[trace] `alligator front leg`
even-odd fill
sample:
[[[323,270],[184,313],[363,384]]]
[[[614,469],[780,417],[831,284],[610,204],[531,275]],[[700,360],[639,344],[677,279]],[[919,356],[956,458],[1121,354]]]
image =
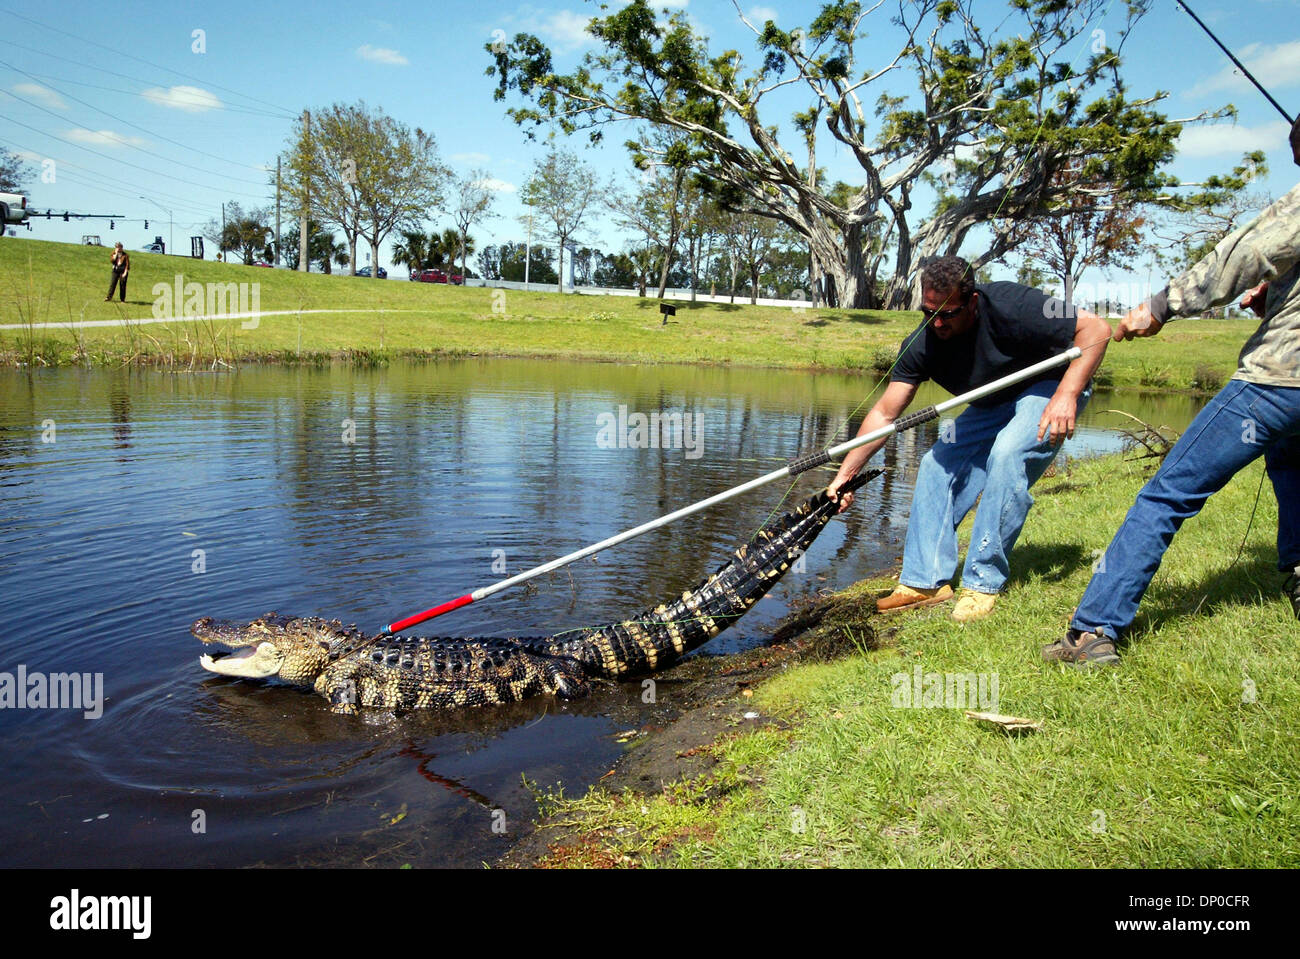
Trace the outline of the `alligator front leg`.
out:
[[[352,715],[357,713],[357,694],[355,680],[348,679],[338,683],[328,690],[327,697],[331,704],[331,711],[336,714],[345,715]]]
[[[553,659],[545,661],[542,669],[547,690],[564,699],[572,699],[583,698],[589,695],[591,691],[590,683],[579,664],[570,659]]]

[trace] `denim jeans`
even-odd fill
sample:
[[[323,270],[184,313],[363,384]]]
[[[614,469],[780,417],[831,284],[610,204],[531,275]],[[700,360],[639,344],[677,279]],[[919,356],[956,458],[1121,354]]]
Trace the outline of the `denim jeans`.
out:
[[[1262,454],[1275,491],[1279,516],[1277,542],[1279,568],[1288,571],[1300,563],[1300,389],[1256,384],[1233,379],[1201,411],[1167,455],[1155,476],[1145,485],[1101,559],[1070,624],[1072,628],[1102,634],[1118,639],[1134,620],[1139,603],[1176,531],[1240,470]]]
[[[1047,439],[1037,440],[1040,419],[1059,382],[1053,380],[1033,384],[1013,400],[990,408],[969,407],[946,428],[941,427],[940,439],[923,458],[917,478],[905,545],[900,583],[919,589],[934,588],[953,579],[959,560],[956,528],[979,499],[961,582],[964,587],[985,593],[1001,592],[1009,575],[1008,555],[1020,534],[1033,499],[1028,490],[1042,474],[1060,449]],[[1076,414],[1081,414],[1091,396],[1091,384],[1078,398]]]

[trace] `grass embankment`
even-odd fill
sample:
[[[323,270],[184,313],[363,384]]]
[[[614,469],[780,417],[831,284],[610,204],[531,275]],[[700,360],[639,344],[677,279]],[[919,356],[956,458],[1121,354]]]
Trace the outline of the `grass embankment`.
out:
[[[718,741],[713,772],[650,797],[594,790],[585,798],[557,804],[558,819],[582,824],[581,842],[554,857],[556,864],[926,866],[1096,866],[1119,867],[1292,866],[1299,864],[1300,686],[1293,663],[1300,629],[1278,587],[1273,544],[1277,505],[1266,487],[1243,558],[1231,566],[1254,502],[1262,466],[1245,471],[1177,536],[1151,589],[1120,669],[1090,674],[1040,661],[1040,646],[1059,636],[1091,573],[1094,552],[1104,549],[1145,476],[1139,467],[1112,457],[1073,465],[1069,474],[1044,479],[1013,561],[1013,582],[991,618],[964,626],[951,621],[949,605],[873,621],[879,629],[898,627],[869,652],[870,630],[840,624],[864,650],[833,663],[799,666],[766,683],[745,706],[786,721]],[[925,673],[997,675],[1000,712],[1042,722],[1042,731],[1016,737],[965,717],[962,708],[897,708],[894,676],[919,668]],[[872,588],[883,582],[854,587],[861,609],[870,609]]]
[[[676,303],[678,315],[662,326],[655,299],[520,292],[297,273],[133,252],[128,303],[102,301],[109,277],[107,249],[32,240],[0,239],[0,325],[21,324],[23,329],[0,330],[0,364],[30,367],[131,362],[194,367],[221,361],[326,362],[337,357],[370,364],[402,356],[494,355],[636,362],[724,363],[742,366],[887,371],[904,336],[919,322],[919,313],[756,307],[748,304]],[[1140,350],[1117,350],[1101,370],[1102,385],[1173,390],[1214,389],[1231,374],[1239,347],[1252,327],[1245,321],[1197,321],[1175,323]],[[174,288],[177,273],[188,283],[259,283],[261,311],[296,311],[288,315],[263,316],[253,330],[239,319],[76,329],[76,321],[141,319],[153,316],[155,283]],[[331,314],[305,313],[323,309],[357,311]],[[57,324],[53,329],[33,329],[34,324]]]

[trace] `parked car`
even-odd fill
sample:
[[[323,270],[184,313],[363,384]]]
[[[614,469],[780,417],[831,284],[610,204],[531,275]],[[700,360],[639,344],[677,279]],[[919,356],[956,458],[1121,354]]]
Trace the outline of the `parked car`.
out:
[[[358,269],[355,275],[362,277],[371,277],[371,266],[367,266],[360,269]],[[377,267],[377,274],[379,279],[386,279],[388,275],[387,271],[382,267]]]
[[[0,192],[0,235],[3,235],[5,226],[11,224],[22,224],[27,221],[29,214],[27,207],[27,199],[25,195],[12,193]]]
[[[153,242],[142,247],[142,251],[154,253],[166,253],[166,246],[161,236],[156,236]]]
[[[447,283],[448,279],[445,271],[438,269],[424,269],[419,271],[413,270],[410,273],[409,279],[415,282],[438,283]]]
[[[274,264],[263,260],[257,260],[252,265],[256,267],[270,268],[274,268]]]
[[[103,246],[101,239],[99,235],[82,235],[82,245]]]

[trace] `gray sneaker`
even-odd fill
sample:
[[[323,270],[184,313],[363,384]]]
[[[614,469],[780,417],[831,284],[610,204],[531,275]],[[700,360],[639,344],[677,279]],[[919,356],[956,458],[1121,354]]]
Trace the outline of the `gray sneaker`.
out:
[[[1043,647],[1042,656],[1045,661],[1071,664],[1078,668],[1087,669],[1101,666],[1118,665],[1119,659],[1114,642],[1108,636],[1069,629],[1062,638],[1053,643]]]

